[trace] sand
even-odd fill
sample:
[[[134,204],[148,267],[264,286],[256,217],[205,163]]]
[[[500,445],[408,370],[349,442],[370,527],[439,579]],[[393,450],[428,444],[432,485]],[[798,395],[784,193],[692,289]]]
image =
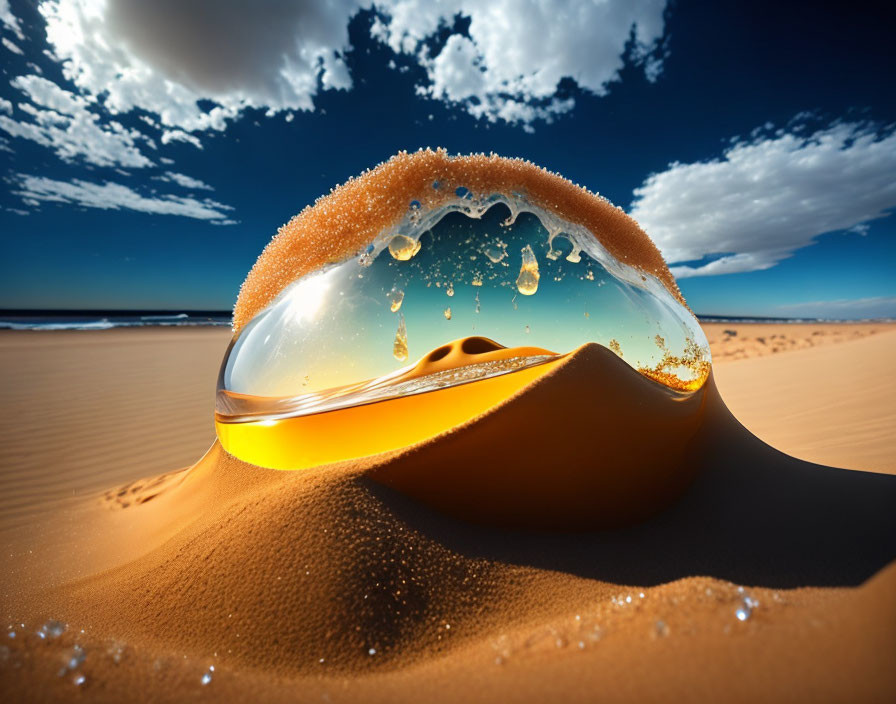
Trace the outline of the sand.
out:
[[[710,323],[701,325],[709,342],[715,363],[772,355],[856,340],[896,329],[895,324],[877,323],[803,323],[799,324],[785,323],[772,324],[760,323]],[[731,393],[726,389],[726,397]]]
[[[893,332],[887,325],[843,325],[809,326],[800,329],[802,336],[791,335],[786,328],[795,326],[742,326],[737,337],[724,336],[713,345],[713,352],[721,361],[716,367],[716,378],[728,406],[741,423],[773,447],[807,461],[840,467],[896,474],[896,439],[892,436],[896,423],[896,375],[891,369],[896,358]],[[710,329],[708,334],[713,341],[717,331]],[[750,350],[746,358],[742,357],[744,347]]]
[[[34,511],[85,496],[137,479],[190,466],[207,450],[214,438],[213,414],[215,385],[219,366],[231,334],[227,328],[185,329],[158,328],[152,329],[46,332],[0,331],[0,367],[4,370],[0,399],[3,410],[0,423],[0,529],[23,523]]]
[[[94,701],[181,701],[185,699],[285,701],[542,701],[549,698],[576,701],[892,701],[896,695],[896,480],[881,474],[819,467],[781,454],[744,430],[765,422],[778,450],[800,446],[823,462],[880,458],[879,472],[893,472],[896,441],[872,422],[892,416],[896,333],[886,325],[856,340],[729,361],[712,329],[717,366],[706,392],[706,418],[689,452],[697,480],[667,510],[632,528],[575,534],[514,531],[457,520],[371,478],[414,462],[421,472],[446,453],[443,439],[394,456],[290,473],[263,471],[227,456],[216,444],[190,471],[138,480],[193,463],[210,444],[214,378],[229,335],[220,330],[0,334],[3,368],[22,370],[4,385],[2,429],[2,615],[15,632],[0,649],[0,690],[16,701],[68,700],[77,693]],[[583,381],[593,372],[622,391],[646,382],[609,354],[574,372]],[[49,641],[34,634],[50,617],[68,623],[65,633]],[[783,331],[792,348],[817,341],[806,326]],[[458,493],[476,490],[475,476],[437,478]],[[738,336],[760,350],[756,327],[736,326]],[[595,426],[589,442],[613,442],[619,436]],[[475,421],[500,426],[505,408]],[[844,326],[827,337],[848,337],[859,327]],[[546,486],[558,468],[543,467]],[[125,361],[140,354],[140,368]]]

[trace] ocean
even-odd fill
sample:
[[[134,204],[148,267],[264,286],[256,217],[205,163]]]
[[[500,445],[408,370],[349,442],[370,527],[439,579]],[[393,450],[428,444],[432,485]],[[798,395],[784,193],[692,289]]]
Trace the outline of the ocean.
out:
[[[231,326],[231,311],[177,311],[155,310],[111,311],[85,310],[76,311],[58,310],[0,310],[0,329],[52,331],[65,330],[99,330],[119,328],[150,327],[166,327]]]
[[[96,330],[141,327],[179,327],[230,326],[232,321],[231,311],[197,311],[145,310],[119,311],[83,310],[79,311],[57,310],[28,310],[0,309],[0,329],[49,331],[60,330]],[[806,318],[784,317],[704,315],[697,314],[700,323],[760,324],[783,323],[892,322],[888,319],[848,320],[828,318]]]

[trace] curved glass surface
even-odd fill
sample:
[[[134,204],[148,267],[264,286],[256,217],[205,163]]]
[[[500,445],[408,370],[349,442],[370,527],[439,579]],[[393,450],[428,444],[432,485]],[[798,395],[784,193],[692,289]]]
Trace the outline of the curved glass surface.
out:
[[[710,349],[696,319],[657,279],[611,257],[591,233],[525,203],[497,196],[476,204],[460,192],[455,203],[426,213],[415,200],[401,225],[381,235],[358,254],[296,280],[235,336],[220,371],[216,409],[220,437],[223,425],[279,421],[447,389],[550,364],[588,342],[608,347],[638,372],[674,390],[686,392],[700,388],[710,372]]]

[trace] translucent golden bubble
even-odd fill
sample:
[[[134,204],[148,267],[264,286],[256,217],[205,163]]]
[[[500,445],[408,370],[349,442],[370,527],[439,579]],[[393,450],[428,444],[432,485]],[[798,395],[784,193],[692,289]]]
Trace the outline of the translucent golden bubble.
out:
[[[291,221],[266,249],[243,286],[234,314],[235,335],[221,369],[216,404],[217,429],[226,450],[263,466],[292,468],[395,449],[475,416],[544,373],[579,347],[593,342],[609,348],[640,375],[685,394],[701,387],[710,371],[707,341],[654,246],[629,218],[603,200],[525,162],[489,157],[452,158],[439,151],[400,156],[337,189]],[[352,443],[337,440],[348,426],[355,435]]]

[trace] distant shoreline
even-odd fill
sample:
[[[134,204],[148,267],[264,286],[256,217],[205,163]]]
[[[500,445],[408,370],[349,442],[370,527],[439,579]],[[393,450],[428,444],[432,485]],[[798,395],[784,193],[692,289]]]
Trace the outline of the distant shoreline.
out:
[[[705,324],[730,323],[745,324],[815,324],[834,323],[851,324],[888,323],[896,322],[895,318],[871,318],[851,319],[816,317],[774,317],[752,316],[729,316],[696,314],[700,323]]]
[[[104,310],[0,309],[0,329],[49,331],[68,330],[100,330],[118,328],[157,327],[196,327],[200,326],[217,327],[230,326],[232,316],[230,310],[156,310],[152,309],[134,310]]]
[[[155,327],[222,327],[231,325],[232,313],[228,310],[139,309],[132,310],[100,309],[69,310],[61,309],[0,309],[0,330],[34,330],[43,331],[66,330],[98,330],[120,328]],[[887,323],[896,322],[891,318],[855,319],[749,316],[730,316],[710,314],[697,314],[698,320],[705,324],[729,323],[734,324],[807,324],[830,323]]]

